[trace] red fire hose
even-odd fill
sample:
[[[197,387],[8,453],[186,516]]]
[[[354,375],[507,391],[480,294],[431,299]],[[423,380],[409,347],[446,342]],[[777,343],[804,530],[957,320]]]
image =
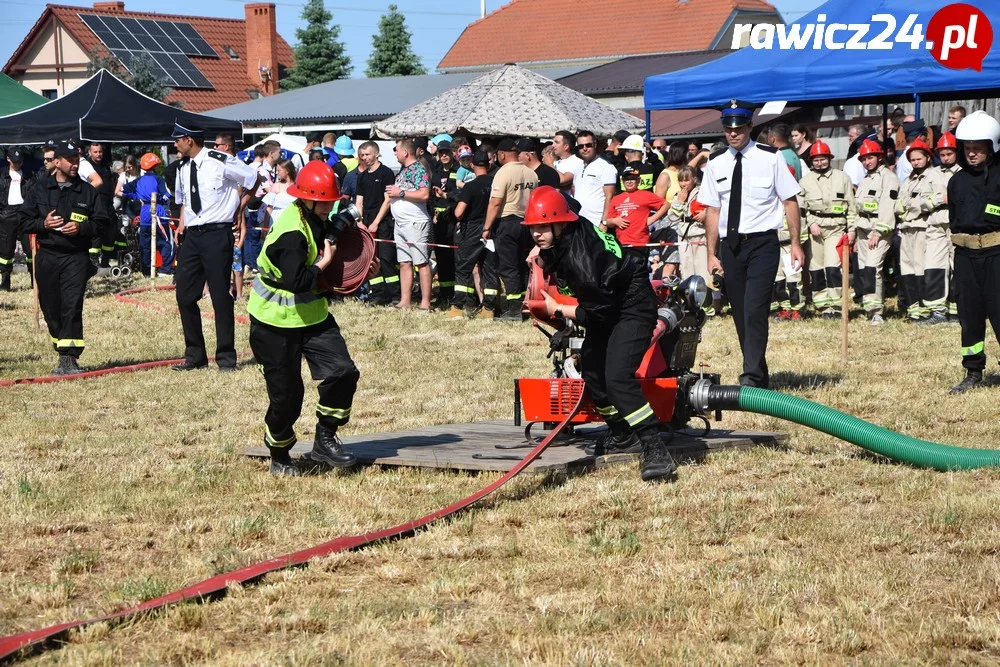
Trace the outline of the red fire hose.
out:
[[[303,564],[314,558],[348,550],[354,550],[384,540],[408,536],[433,522],[452,515],[468,507],[501,487],[521,472],[540,455],[571,421],[583,403],[587,392],[582,392],[576,404],[559,425],[511,470],[495,481],[474,494],[420,518],[378,531],[357,535],[340,537],[319,545],[209,578],[184,588],[150,600],[135,606],[100,617],[62,623],[45,628],[0,638],[0,661],[32,646],[37,649],[71,630],[100,622],[115,621],[172,604],[225,594],[228,584],[233,582],[242,584],[254,581],[269,573]]]

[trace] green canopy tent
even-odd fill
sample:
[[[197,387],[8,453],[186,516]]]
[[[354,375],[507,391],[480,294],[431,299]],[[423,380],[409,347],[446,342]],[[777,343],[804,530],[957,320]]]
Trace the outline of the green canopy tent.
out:
[[[37,107],[49,101],[48,99],[30,90],[5,74],[0,73],[0,116],[12,114]]]

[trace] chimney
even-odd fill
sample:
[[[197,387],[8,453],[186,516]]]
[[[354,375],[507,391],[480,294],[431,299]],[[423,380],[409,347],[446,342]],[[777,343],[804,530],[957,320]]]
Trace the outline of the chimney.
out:
[[[263,95],[271,95],[278,91],[278,65],[276,61],[277,41],[275,3],[255,3],[245,5],[247,50],[247,72],[251,85],[258,87]]]
[[[113,1],[111,2],[95,2],[93,6],[95,10],[117,11],[124,12],[125,10],[125,5],[124,1]]]

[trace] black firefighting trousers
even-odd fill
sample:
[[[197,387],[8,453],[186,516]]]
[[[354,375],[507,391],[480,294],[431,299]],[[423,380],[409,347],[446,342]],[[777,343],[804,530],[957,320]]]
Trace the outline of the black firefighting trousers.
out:
[[[981,250],[973,250],[960,247],[955,248],[954,271],[957,293],[958,314],[961,327],[962,364],[967,370],[982,371],[986,365],[985,343],[986,323],[988,318],[996,337],[1000,340],[1000,246]]]
[[[475,267],[479,266],[481,284],[483,291],[483,307],[488,310],[495,310],[498,291],[497,258],[495,253],[490,251],[481,239],[484,220],[462,222],[456,268],[455,291],[451,304],[459,309],[475,305],[476,295],[473,272]]]
[[[94,271],[87,252],[61,253],[41,248],[36,255],[36,266],[40,308],[46,321],[53,346],[57,352],[78,358],[83,352],[85,345],[83,330],[83,307],[87,281]]]
[[[610,326],[588,326],[581,350],[582,375],[597,410],[609,424],[624,420],[633,430],[655,425],[657,420],[643,392],[635,374],[649,346],[655,325],[655,316],[651,314],[646,316],[623,312],[617,322]]]
[[[0,273],[12,273],[14,256],[18,237],[17,231],[18,223],[18,216],[17,207],[9,207],[0,213]],[[30,273],[32,258],[32,250],[29,243],[29,238],[27,234],[23,234],[19,236],[26,256],[26,261]]]
[[[348,423],[360,372],[352,360],[334,317],[329,314],[326,320],[318,324],[302,328],[278,328],[263,323],[251,316],[250,345],[265,381],[270,404],[265,415],[265,443],[268,447],[287,449],[296,443],[294,425],[300,415],[304,396],[304,387],[301,371],[301,360],[305,357],[313,379],[321,381],[318,387],[319,398],[316,409],[318,423],[331,430]]]
[[[497,220],[492,230],[498,264],[498,274],[506,295],[502,310],[506,311],[519,312],[525,296],[527,272],[527,265],[525,261],[527,254],[527,234],[521,223],[523,218],[515,216],[506,216]]]

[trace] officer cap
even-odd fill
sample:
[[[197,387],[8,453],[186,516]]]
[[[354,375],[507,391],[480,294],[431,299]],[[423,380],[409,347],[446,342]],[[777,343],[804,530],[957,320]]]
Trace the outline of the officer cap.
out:
[[[190,137],[200,139],[204,139],[204,131],[199,129],[187,128],[176,122],[175,123],[174,130],[170,137],[176,139],[184,137]]]
[[[902,126],[907,140],[910,140],[927,133],[927,129],[924,120],[918,119],[914,121],[904,122]]]
[[[722,126],[728,128],[735,128],[750,124],[752,122],[755,105],[735,99],[731,99],[729,103],[720,108]]]

